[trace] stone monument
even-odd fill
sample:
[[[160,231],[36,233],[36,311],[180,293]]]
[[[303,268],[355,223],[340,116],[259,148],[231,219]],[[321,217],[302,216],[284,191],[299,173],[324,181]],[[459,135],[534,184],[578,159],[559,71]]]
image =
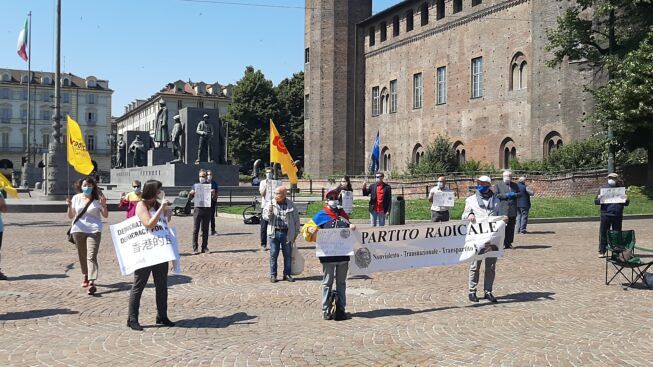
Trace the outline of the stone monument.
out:
[[[170,136],[168,128],[168,110],[164,101],[163,100],[159,102],[159,110],[156,117],[156,126],[154,138],[154,142],[158,143],[157,147],[168,147],[168,143],[170,140]]]
[[[141,139],[139,135],[137,135],[131,144],[129,148],[129,152],[133,154],[133,167],[140,167],[145,165],[145,156],[146,152],[145,143]]]
[[[185,158],[183,154],[184,129],[179,115],[176,115],[173,117],[174,123],[171,136],[172,140],[172,151],[175,158],[170,163],[185,163]]]
[[[117,143],[116,142],[117,147],[116,156],[116,167],[114,168],[125,168],[126,164],[125,162],[126,150],[126,144],[123,138],[123,135],[121,134]]]
[[[199,141],[197,152],[197,158],[194,164],[198,164],[201,162],[206,162],[213,163],[214,161],[212,157],[212,140],[214,132],[210,122],[208,114],[204,114],[202,120],[200,120],[197,126],[196,131]],[[203,161],[203,156],[207,158]],[[204,156],[204,151],[206,153]]]

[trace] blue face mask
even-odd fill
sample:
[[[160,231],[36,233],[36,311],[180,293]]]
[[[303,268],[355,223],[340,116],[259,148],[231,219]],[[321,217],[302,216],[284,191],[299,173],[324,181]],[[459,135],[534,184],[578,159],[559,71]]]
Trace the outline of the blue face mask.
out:
[[[93,187],[88,186],[86,187],[82,187],[82,193],[86,195],[90,195],[92,193],[93,189]]]
[[[489,186],[482,185],[478,185],[477,188],[477,190],[481,193],[482,193],[486,192],[489,188]]]

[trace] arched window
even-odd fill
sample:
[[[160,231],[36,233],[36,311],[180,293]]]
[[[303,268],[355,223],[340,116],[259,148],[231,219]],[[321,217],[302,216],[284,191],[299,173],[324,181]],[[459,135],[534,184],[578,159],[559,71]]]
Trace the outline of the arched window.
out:
[[[46,76],[43,76],[41,82],[42,80],[42,84],[46,85],[50,85],[51,84],[51,80],[50,77]]]
[[[21,76],[21,83],[28,83],[29,76],[26,74],[22,75]]]
[[[389,113],[388,108],[389,110],[389,94],[387,88],[384,87],[381,92],[381,96],[380,101],[381,105],[380,106],[380,110],[382,114],[387,114]]]
[[[527,88],[528,80],[528,72],[527,62],[525,57],[523,53],[517,52],[513,57],[510,63],[510,71],[509,90],[521,90]]]
[[[7,73],[3,73],[2,76],[2,82],[9,82],[11,79],[10,75]]]
[[[68,78],[63,78],[62,83],[62,85],[66,87],[70,86],[70,79]]]
[[[515,144],[513,140],[508,137],[503,140],[500,147],[500,160],[502,168],[506,169],[510,168],[510,161],[517,159],[517,152]]]
[[[554,151],[559,148],[563,146],[563,141],[560,134],[556,131],[552,131],[548,134],[547,134],[543,142],[543,156],[547,156]]]
[[[384,171],[390,171],[392,168],[391,159],[391,155],[389,149],[386,147],[384,147],[381,152],[382,161],[381,164],[381,170]]]
[[[453,145],[453,147],[456,152],[456,159],[459,165],[465,164],[466,160],[466,151],[464,145],[461,141],[456,141]]]
[[[414,148],[411,157],[412,157],[412,161],[415,165],[419,164],[424,154],[424,150],[421,144],[417,143]]]

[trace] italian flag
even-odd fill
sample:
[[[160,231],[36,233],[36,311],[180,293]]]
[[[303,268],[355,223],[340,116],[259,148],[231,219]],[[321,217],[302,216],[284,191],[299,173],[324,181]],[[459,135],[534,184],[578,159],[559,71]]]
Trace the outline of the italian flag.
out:
[[[27,49],[28,35],[28,20],[26,19],[24,26],[19,35],[17,45],[17,52],[20,57],[25,61],[28,61]]]

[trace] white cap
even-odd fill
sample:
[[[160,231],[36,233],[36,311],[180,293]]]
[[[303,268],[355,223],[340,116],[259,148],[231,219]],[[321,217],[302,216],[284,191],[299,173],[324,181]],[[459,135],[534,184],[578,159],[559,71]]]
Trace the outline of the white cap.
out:
[[[484,176],[480,176],[477,180],[477,181],[482,182],[491,183],[491,181],[490,177],[483,175]]]

